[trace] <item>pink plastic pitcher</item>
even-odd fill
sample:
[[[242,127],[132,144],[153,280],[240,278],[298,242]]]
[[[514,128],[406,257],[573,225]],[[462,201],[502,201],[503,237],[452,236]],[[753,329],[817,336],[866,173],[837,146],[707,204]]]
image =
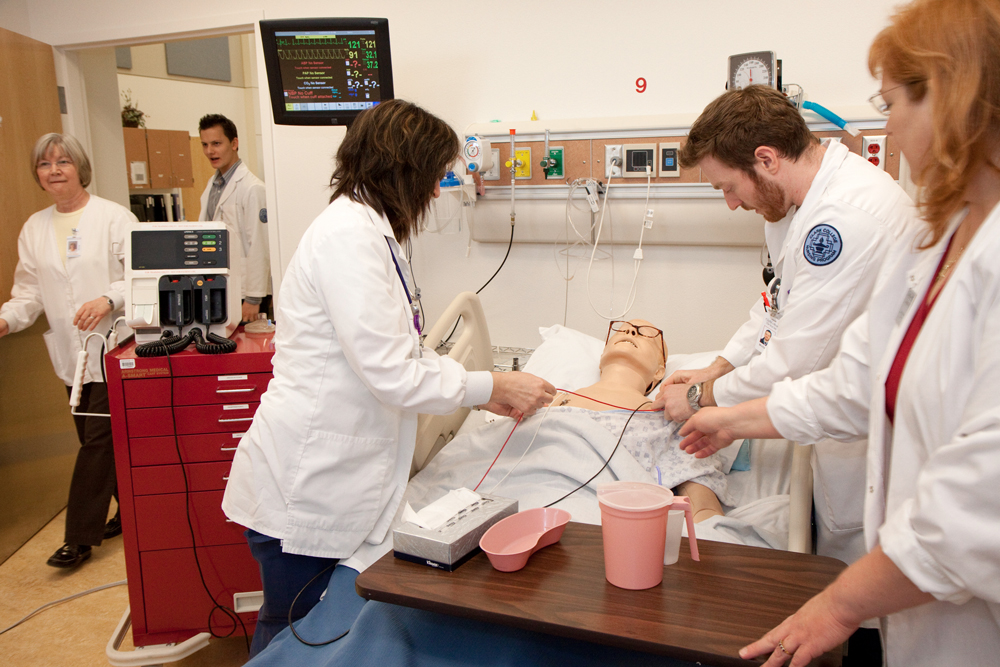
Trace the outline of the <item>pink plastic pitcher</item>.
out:
[[[614,482],[598,486],[597,493],[601,513],[606,577],[611,584],[624,589],[638,590],[650,588],[659,584],[663,577],[665,538],[668,512],[676,500],[670,490],[654,484],[639,482]],[[693,558],[698,559],[689,505],[687,502],[687,511]],[[685,504],[680,501],[674,509],[679,509]]]

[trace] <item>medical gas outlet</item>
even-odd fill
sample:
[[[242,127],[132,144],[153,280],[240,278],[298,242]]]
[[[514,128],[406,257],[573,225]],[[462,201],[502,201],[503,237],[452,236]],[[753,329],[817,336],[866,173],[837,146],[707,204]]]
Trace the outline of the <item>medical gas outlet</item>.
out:
[[[515,162],[514,164],[508,159],[505,164],[508,169],[514,166],[515,178],[521,180],[531,180],[531,147],[525,148],[517,148],[515,151]]]
[[[862,155],[871,163],[881,170],[885,171],[885,163],[887,158],[886,147],[886,135],[879,135],[877,136],[863,136],[862,141]]]

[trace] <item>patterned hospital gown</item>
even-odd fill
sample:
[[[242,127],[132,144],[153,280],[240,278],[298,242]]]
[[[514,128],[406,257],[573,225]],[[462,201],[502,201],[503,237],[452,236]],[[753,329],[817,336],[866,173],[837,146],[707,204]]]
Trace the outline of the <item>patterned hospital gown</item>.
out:
[[[629,423],[620,444],[651,474],[653,481],[657,479],[656,467],[660,467],[661,485],[672,488],[686,481],[694,481],[711,489],[719,498],[722,504],[731,506],[735,503],[729,494],[725,476],[722,470],[722,460],[716,453],[701,460],[680,450],[678,445],[682,439],[678,434],[682,423],[664,420],[662,413],[636,413],[629,422],[630,410],[586,411],[595,421],[614,435],[616,439],[622,434],[622,429]]]

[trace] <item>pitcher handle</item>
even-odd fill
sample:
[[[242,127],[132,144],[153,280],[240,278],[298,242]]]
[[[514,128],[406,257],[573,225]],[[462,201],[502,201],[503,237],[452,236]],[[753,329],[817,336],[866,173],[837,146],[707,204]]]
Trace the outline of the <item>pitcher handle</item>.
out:
[[[675,496],[670,509],[684,509],[689,537],[689,544],[692,560],[700,562],[700,558],[694,526],[693,513],[689,497],[683,496]]]

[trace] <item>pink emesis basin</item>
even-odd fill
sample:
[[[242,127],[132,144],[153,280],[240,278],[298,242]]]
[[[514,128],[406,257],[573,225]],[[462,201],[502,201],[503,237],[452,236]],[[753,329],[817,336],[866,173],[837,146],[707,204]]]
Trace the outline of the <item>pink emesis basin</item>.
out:
[[[490,528],[482,537],[479,544],[481,548],[487,555],[494,568],[503,572],[512,572],[523,568],[532,554],[559,541],[571,516],[569,512],[555,508],[538,508],[523,511],[503,519]]]

